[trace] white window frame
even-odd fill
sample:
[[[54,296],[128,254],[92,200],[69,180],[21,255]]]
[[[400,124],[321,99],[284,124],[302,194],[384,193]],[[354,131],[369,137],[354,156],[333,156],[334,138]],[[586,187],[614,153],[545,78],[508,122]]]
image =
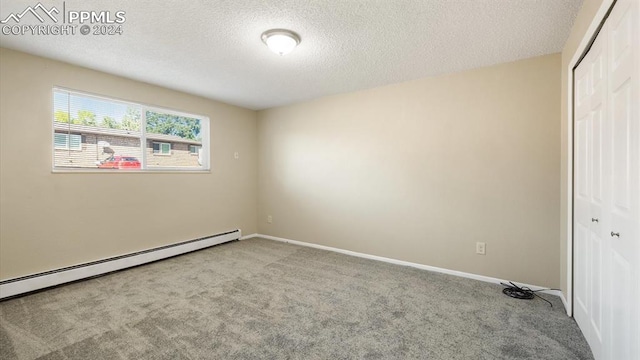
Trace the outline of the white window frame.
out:
[[[211,172],[210,155],[210,118],[207,116],[170,109],[154,105],[150,105],[143,103],[124,100],[118,98],[85,92],[58,86],[53,86],[51,94],[51,105],[52,137],[52,172],[58,172],[62,173],[77,172],[120,173],[143,173],[147,172],[157,173],[168,172],[191,173],[207,173]],[[99,100],[119,103],[141,108],[140,130],[139,135],[141,150],[141,169],[122,171],[110,171],[101,169],[56,167],[55,162],[55,130],[52,123],[55,123],[53,102],[55,91],[66,92],[72,95],[95,98]],[[200,167],[148,167],[147,152],[146,114],[147,111],[197,119],[200,121],[200,132],[202,138],[200,148],[199,161]],[[173,146],[170,145],[172,153]],[[207,149],[207,151],[202,151],[202,149]]]
[[[165,142],[153,141],[152,144],[152,152],[154,156],[171,156],[172,154],[172,144],[169,142]],[[164,153],[162,150],[162,145],[168,145],[169,147],[169,151],[168,153]],[[154,145],[157,144],[159,145],[159,153],[158,151],[156,154],[155,149],[153,149],[153,145]]]
[[[63,133],[57,132],[54,131],[54,142],[53,142],[55,151],[56,150],[64,150],[77,151],[81,151],[83,150],[82,141],[82,135],[78,134]],[[65,136],[66,142],[65,140],[65,145],[64,147],[56,145],[55,137],[56,135],[61,136]],[[71,147],[71,136],[79,138],[78,147]]]

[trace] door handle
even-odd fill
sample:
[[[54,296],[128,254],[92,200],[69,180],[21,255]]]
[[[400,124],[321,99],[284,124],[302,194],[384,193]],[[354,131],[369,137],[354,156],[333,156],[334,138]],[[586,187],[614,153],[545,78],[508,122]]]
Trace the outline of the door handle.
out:
[[[595,223],[599,222],[599,219],[598,218],[591,218],[591,222],[597,222]]]
[[[619,237],[620,235],[618,231],[618,233],[614,233],[612,230],[611,234],[611,238],[612,237],[616,236],[614,237]]]

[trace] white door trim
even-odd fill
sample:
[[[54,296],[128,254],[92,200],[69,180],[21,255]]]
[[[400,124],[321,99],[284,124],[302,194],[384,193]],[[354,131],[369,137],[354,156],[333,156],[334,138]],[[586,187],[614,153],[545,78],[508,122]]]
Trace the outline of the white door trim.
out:
[[[615,0],[604,0],[596,13],[576,50],[567,66],[567,78],[562,81],[565,81],[568,89],[567,104],[567,123],[568,127],[566,135],[567,153],[567,167],[561,170],[567,174],[567,187],[566,198],[563,200],[567,213],[566,233],[564,235],[567,246],[567,268],[566,311],[569,316],[573,315],[573,226],[573,146],[573,134],[574,130],[573,125],[573,70],[587,49],[611,6]]]

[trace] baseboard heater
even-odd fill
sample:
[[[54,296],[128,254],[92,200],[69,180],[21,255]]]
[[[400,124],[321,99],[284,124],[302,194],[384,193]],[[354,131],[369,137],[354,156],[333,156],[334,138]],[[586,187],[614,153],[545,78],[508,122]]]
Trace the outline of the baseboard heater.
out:
[[[238,240],[241,236],[241,230],[235,230],[206,237],[173,244],[100,260],[16,278],[0,281],[0,300],[13,297],[38,290],[104,274],[119,270],[144,264],[209,247],[234,240]]]

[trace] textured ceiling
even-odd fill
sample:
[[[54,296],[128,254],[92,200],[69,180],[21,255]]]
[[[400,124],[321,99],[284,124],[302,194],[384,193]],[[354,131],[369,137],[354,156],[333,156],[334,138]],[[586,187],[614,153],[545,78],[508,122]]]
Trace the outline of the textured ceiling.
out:
[[[558,52],[562,49],[583,0],[214,0],[167,1],[147,0],[65,0],[65,10],[126,11],[126,19],[120,36],[77,35],[64,36],[0,35],[0,46],[59,60],[253,109],[260,109],[289,104],[322,96],[351,91]],[[300,34],[303,42],[291,54],[281,57],[268,50],[259,37],[262,32],[272,28],[288,28]],[[38,0],[1,0],[0,19],[37,4]],[[56,6],[62,12],[63,0],[41,0],[46,7]],[[27,14],[19,24],[40,24],[35,18]]]

